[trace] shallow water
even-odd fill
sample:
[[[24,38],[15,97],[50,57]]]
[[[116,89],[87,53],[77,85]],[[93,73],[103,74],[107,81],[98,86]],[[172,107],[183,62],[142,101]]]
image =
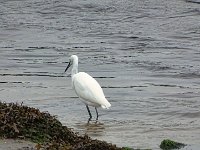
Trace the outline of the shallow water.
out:
[[[169,1],[163,0],[146,0],[142,1],[130,0],[107,1],[87,0],[82,1],[74,0],[23,0],[7,0],[0,3],[0,100],[8,102],[22,102],[27,105],[39,108],[43,111],[48,111],[59,118],[63,124],[73,128],[82,134],[86,133],[95,138],[115,143],[119,146],[127,146],[137,148],[147,148],[158,149],[160,143],[165,137],[189,144],[199,144],[200,136],[200,79],[200,2],[196,0],[173,0]],[[112,105],[111,109],[107,110],[99,109],[99,122],[92,121],[87,123],[88,116],[86,108],[77,97],[71,87],[70,72],[63,73],[68,61],[68,57],[73,54],[79,55],[79,71],[87,72],[97,79],[103,88],[105,95]],[[92,114],[95,115],[95,110],[91,108]]]

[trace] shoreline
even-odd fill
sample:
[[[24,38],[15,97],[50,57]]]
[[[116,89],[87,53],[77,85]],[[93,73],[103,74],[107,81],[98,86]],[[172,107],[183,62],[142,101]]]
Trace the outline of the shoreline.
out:
[[[27,140],[13,139],[0,139],[0,150],[36,150],[35,146],[38,144],[35,143]]]
[[[103,150],[107,149],[108,150],[134,150],[133,148],[125,147],[118,147],[114,144],[99,140],[93,139],[86,134],[82,136],[77,133],[74,133],[71,129],[66,126],[63,126],[61,122],[54,116],[51,115],[47,112],[40,112],[40,110],[35,108],[13,103],[2,103],[0,100],[0,127],[1,125],[0,132],[0,149],[5,150],[28,150],[51,149],[74,150],[85,150],[90,149]],[[179,149],[184,147],[187,145],[180,143],[176,142],[169,139],[166,139],[161,142],[160,149],[166,149],[171,150],[168,148],[175,149]]]
[[[20,146],[20,148],[27,147],[27,149],[30,145],[32,149],[34,145],[39,149],[56,149],[77,150],[94,149],[105,150],[103,149],[116,150],[122,150],[128,148],[118,147],[114,144],[99,140],[90,138],[87,134],[82,136],[77,133],[73,132],[72,129],[62,125],[62,124],[56,117],[51,115],[47,112],[42,112],[38,109],[31,107],[25,106],[21,104],[0,102],[0,127],[1,125],[0,132],[0,138],[2,138],[1,145],[4,146],[9,146],[6,148],[2,148],[0,149],[12,150],[11,148]],[[20,139],[26,139],[24,140],[18,140]]]

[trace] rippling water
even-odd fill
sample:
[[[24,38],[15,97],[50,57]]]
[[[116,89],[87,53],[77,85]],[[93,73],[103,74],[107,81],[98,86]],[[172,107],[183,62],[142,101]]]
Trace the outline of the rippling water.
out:
[[[165,137],[189,144],[199,144],[200,134],[200,63],[200,0],[146,0],[142,1],[130,0],[106,0],[101,1],[93,0],[22,0],[4,0],[0,5],[0,100],[8,102],[23,102],[27,105],[39,108],[43,111],[48,111],[59,118],[64,124],[83,134],[86,133],[95,138],[115,143],[119,146],[128,146],[136,148],[149,148],[158,149],[160,143]],[[71,87],[70,71],[66,74],[63,73],[71,54],[78,54],[80,62],[78,70],[87,72],[96,78],[102,86],[106,96],[113,106],[108,110],[99,109],[100,117],[99,122],[93,121],[87,124],[88,115],[85,107],[78,99]],[[92,109],[92,115],[96,112]]]

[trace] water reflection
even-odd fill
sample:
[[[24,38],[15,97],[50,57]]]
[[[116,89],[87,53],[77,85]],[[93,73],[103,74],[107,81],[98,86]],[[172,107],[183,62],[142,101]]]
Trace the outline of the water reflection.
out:
[[[106,128],[104,124],[105,123],[102,123],[96,120],[89,120],[91,121],[87,120],[89,121],[85,123],[82,122],[76,123],[76,128],[77,128],[82,131],[82,132],[87,134],[91,136],[102,136]]]

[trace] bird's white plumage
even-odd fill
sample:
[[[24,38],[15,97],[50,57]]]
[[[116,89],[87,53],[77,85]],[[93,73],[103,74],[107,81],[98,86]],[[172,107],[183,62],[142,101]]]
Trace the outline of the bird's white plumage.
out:
[[[76,74],[72,77],[72,82],[73,88],[74,88],[76,93],[79,97],[83,99],[83,102],[87,104],[92,106],[97,107],[101,106],[103,108],[109,108],[111,106],[110,104],[105,97],[102,89],[96,80],[92,77],[86,73],[84,72],[80,72]]]
[[[74,89],[76,93],[82,100],[86,105],[86,106],[89,105],[96,107],[109,108],[111,105],[107,100],[104,95],[103,91],[98,82],[92,77],[88,74],[84,72],[78,72],[78,58],[76,55],[72,55],[70,58],[70,62],[65,71],[72,65],[72,72],[71,70],[72,78],[72,86]]]

